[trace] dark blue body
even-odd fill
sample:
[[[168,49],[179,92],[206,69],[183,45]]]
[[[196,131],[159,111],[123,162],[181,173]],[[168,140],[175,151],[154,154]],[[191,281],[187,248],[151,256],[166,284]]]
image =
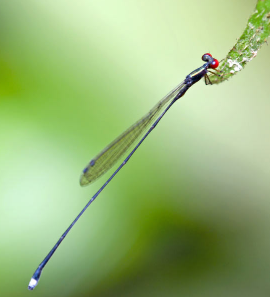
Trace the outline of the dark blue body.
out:
[[[191,72],[189,75],[187,75],[184,83],[190,87],[191,86],[195,83],[197,82],[203,77],[207,74],[207,69],[209,68],[209,64],[207,63],[204,64],[204,65]]]

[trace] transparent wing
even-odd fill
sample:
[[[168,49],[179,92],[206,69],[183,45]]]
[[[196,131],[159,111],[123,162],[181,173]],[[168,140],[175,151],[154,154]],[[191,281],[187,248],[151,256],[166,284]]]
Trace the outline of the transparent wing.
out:
[[[166,96],[160,101],[143,117],[124,132],[103,150],[94,158],[92,159],[83,171],[80,180],[81,187],[90,184],[103,174],[109,170],[118,160],[130,147],[139,137],[158,117],[161,113],[175,97],[181,89],[185,84],[182,82]]]

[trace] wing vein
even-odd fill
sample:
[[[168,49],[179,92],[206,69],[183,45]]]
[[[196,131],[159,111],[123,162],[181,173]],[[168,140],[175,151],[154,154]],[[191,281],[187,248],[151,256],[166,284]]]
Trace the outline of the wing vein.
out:
[[[95,157],[91,160],[84,170],[81,176],[80,183],[82,186],[90,184],[110,169],[119,159],[131,146],[139,137],[146,128],[149,127],[165,108],[175,97],[179,92],[185,84],[182,82],[153,107],[148,113],[119,136],[104,149]]]

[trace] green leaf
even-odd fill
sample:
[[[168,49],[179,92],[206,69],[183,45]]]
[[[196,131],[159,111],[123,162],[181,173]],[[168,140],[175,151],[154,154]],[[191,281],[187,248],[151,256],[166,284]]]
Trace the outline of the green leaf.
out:
[[[248,20],[247,25],[243,33],[234,46],[229,52],[226,57],[221,63],[219,69],[223,72],[221,72],[220,76],[210,75],[211,83],[216,84],[222,82],[233,76],[243,69],[246,65],[250,61],[257,56],[258,51],[264,43],[266,43],[268,38],[270,34],[270,0],[258,0],[255,11]]]

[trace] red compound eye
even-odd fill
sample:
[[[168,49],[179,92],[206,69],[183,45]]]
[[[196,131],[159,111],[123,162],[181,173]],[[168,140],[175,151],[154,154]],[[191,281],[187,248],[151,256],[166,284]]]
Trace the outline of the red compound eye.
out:
[[[216,59],[214,59],[210,66],[210,68],[214,69],[218,67],[219,65],[219,61]]]
[[[209,53],[205,53],[203,56],[207,55],[211,57],[213,56]]]
[[[206,53],[202,56],[202,60],[206,62],[208,62],[212,57],[213,56],[209,53]]]

